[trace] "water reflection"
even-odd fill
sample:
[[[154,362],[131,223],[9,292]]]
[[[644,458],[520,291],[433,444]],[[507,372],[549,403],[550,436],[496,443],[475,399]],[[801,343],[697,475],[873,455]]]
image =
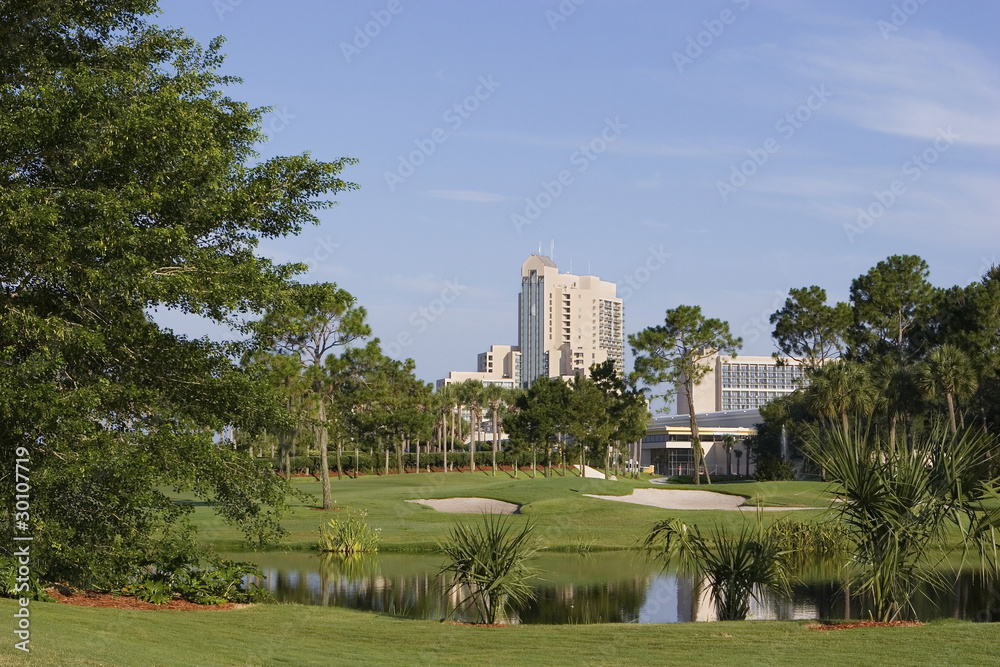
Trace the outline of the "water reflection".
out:
[[[554,624],[615,623],[665,623],[716,620],[707,585],[688,576],[661,572],[658,566],[630,553],[615,552],[584,555],[543,555],[534,562],[544,577],[534,582],[535,600],[506,622]],[[455,606],[463,597],[438,576],[442,563],[440,557],[390,554],[344,559],[339,557],[304,554],[233,554],[234,559],[256,561],[267,578],[263,585],[278,601],[352,608],[422,619],[453,618]],[[814,572],[805,583],[794,584],[790,601],[765,596],[762,602],[752,602],[749,618],[779,620],[860,618],[864,601],[851,596],[834,572]],[[970,573],[960,576],[951,591],[935,596],[928,588],[914,601],[919,619],[951,618],[980,621],[1000,621],[1000,585],[995,581],[984,582]],[[470,612],[456,618],[470,622],[480,621]]]

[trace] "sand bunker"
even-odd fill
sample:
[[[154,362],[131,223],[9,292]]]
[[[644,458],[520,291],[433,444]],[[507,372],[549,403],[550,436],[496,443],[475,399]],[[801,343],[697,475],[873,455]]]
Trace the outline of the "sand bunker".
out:
[[[638,488],[629,496],[607,496],[584,494],[590,497],[677,510],[731,510],[754,511],[758,508],[754,505],[744,505],[745,499],[741,496],[728,495],[714,492],[693,490],[677,490]],[[762,507],[763,511],[774,511],[820,509],[812,507]]]
[[[469,498],[427,499],[415,499],[405,501],[427,506],[441,512],[454,513],[470,513],[515,514],[519,513],[520,505],[493,499],[471,497]]]

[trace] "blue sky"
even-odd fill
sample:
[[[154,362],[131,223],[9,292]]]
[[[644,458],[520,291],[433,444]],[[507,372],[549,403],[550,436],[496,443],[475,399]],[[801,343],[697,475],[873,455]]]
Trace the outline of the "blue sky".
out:
[[[988,2],[868,0],[820,4],[782,0],[515,2],[181,0],[164,2],[159,23],[183,28],[202,42],[225,34],[226,72],[245,79],[232,96],[275,110],[264,122],[272,141],[261,147],[262,157],[310,151],[319,160],[351,155],[361,161],[343,175],[362,189],[337,196],[340,205],[322,213],[323,224],[295,238],[262,245],[262,253],[285,261],[308,261],[312,269],[302,280],[337,282],[367,307],[374,332],[394,356],[415,358],[418,376],[430,382],[452,370],[475,370],[476,354],[492,344],[515,344],[520,266],[530,253],[553,248],[559,269],[617,282],[624,297],[628,333],[662,321],[665,308],[696,303],[744,338],[744,354],[771,354],[768,318],[792,287],[820,284],[833,299],[846,300],[850,281],[890,254],[918,254],[928,261],[935,285],[968,284],[1000,256],[1000,44],[995,37],[1000,5]],[[205,331],[197,323],[183,322],[193,335]]]

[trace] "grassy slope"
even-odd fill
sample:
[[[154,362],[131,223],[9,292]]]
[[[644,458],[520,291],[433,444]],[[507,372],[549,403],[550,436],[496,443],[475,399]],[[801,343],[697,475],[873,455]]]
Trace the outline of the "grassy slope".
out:
[[[51,604],[32,604],[32,665],[309,665],[314,664],[443,665],[623,665],[648,664],[763,665],[997,665],[996,646],[1000,645],[1000,624],[976,624],[945,621],[914,628],[894,628],[817,632],[790,622],[699,623],[663,625],[528,626],[500,628],[460,626],[431,621],[404,620],[336,608],[272,605],[227,612],[118,611]],[[10,635],[0,648],[0,664],[28,664],[29,660],[9,657],[15,653]],[[0,600],[0,616],[11,619],[14,601]]]
[[[583,494],[629,495],[635,486],[665,488],[645,481],[585,479],[573,476],[516,480],[501,472],[495,478],[487,472],[473,474],[442,473],[332,480],[333,498],[340,512],[317,512],[320,484],[311,478],[297,478],[293,485],[313,498],[309,502],[293,501],[284,525],[289,531],[288,545],[293,548],[306,548],[314,545],[319,525],[333,516],[342,516],[345,510],[367,510],[369,524],[382,529],[384,551],[428,551],[447,534],[453,524],[469,516],[442,513],[404,500],[418,498],[487,497],[521,504],[523,515],[536,522],[536,533],[545,547],[558,549],[597,548],[625,548],[633,545],[656,520],[675,515],[691,523],[719,524],[732,530],[754,514],[729,511],[675,511],[589,498]],[[750,501],[779,506],[825,506],[827,485],[809,482],[759,483],[713,483],[711,490],[750,497]],[[239,550],[241,535],[218,519],[208,506],[197,506],[195,517],[201,536],[219,550]],[[817,518],[822,512],[798,511],[789,513],[798,518]],[[784,513],[768,513],[768,521]]]

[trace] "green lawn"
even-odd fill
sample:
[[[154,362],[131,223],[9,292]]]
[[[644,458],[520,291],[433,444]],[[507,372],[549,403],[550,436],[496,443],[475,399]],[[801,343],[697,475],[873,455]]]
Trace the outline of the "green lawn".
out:
[[[284,523],[290,534],[286,545],[294,549],[310,548],[315,542],[319,525],[333,516],[342,516],[345,511],[367,510],[369,524],[382,529],[384,551],[431,551],[457,521],[470,519],[469,515],[446,514],[405,500],[418,498],[485,497],[521,504],[523,520],[534,520],[542,547],[565,550],[631,547],[656,520],[675,515],[690,523],[706,525],[719,524],[730,530],[753,518],[753,513],[726,511],[676,511],[590,498],[583,494],[629,495],[634,487],[697,488],[692,486],[652,485],[648,481],[584,479],[574,476],[530,479],[522,475],[517,481],[504,472],[494,477],[488,473],[433,473],[364,477],[332,481],[334,505],[342,509],[328,512],[319,511],[320,483],[311,478],[295,478],[294,485],[314,499],[308,502],[294,501]],[[811,482],[736,482],[713,484],[710,490],[749,497],[749,502],[775,506],[827,506],[829,497],[826,484]],[[209,506],[197,505],[194,517],[202,539],[218,550],[239,550],[241,534],[216,517]],[[766,514],[768,522],[780,515],[812,520],[822,515],[822,510]]]
[[[1000,625],[946,621],[913,628],[859,629],[828,632],[811,631],[794,622],[693,623],[662,625],[577,625],[488,628],[401,619],[342,609],[291,605],[267,605],[225,612],[120,611],[38,603],[31,605],[32,655],[17,657],[10,632],[0,652],[0,663],[51,665],[383,665],[607,665],[797,665],[907,665],[997,665]],[[15,602],[0,600],[0,615],[11,623]]]

